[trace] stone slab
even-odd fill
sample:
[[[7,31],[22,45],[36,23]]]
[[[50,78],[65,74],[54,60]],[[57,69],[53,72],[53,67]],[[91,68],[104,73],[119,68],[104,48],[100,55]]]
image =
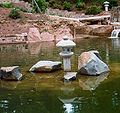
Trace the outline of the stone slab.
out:
[[[73,80],[77,79],[76,78],[77,72],[68,72],[64,75],[64,79],[68,81]]]

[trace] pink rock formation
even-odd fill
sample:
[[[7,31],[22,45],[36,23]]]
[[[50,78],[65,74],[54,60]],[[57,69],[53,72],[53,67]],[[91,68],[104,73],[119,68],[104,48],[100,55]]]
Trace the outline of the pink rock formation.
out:
[[[47,32],[43,32],[39,35],[41,36],[41,40],[44,41],[54,41],[54,35]]]
[[[81,67],[86,65],[91,57],[89,52],[84,52],[79,56],[78,61],[78,69],[82,68]]]
[[[34,27],[35,28],[29,28],[28,37],[28,42],[40,42],[41,41],[40,34],[40,33],[38,29]]]

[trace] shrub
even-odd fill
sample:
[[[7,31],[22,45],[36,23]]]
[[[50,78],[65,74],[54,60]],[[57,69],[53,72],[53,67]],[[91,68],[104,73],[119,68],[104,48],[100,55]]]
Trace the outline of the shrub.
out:
[[[53,8],[56,9],[62,9],[60,5],[56,3],[54,5],[53,3]]]
[[[7,8],[13,8],[13,4],[12,6],[11,2],[6,2],[2,4],[4,5],[3,6]]]
[[[2,1],[1,3],[0,1],[0,7],[4,6],[3,5]]]
[[[113,7],[115,6],[118,6],[118,0],[109,0],[107,1],[111,3],[109,4],[111,9]]]
[[[27,9],[20,8],[21,11],[26,12],[31,12],[27,10],[25,10]]]
[[[77,9],[82,10],[84,8],[85,4],[84,2],[79,2],[76,4],[76,8],[79,8]]]
[[[50,6],[53,6],[56,2],[56,0],[50,0],[49,3]]]
[[[43,14],[44,12],[45,14],[47,7],[48,9],[48,3],[44,0],[36,0],[37,3]],[[34,1],[33,3],[33,8],[36,13],[40,13],[40,12],[37,7]]]
[[[100,7],[98,7],[94,5],[95,6],[91,6],[86,9],[85,14],[91,15],[95,15],[100,13]]]
[[[9,14],[9,17],[13,19],[16,19],[21,17],[20,12],[19,14],[19,10],[16,10],[15,8],[11,10]]]
[[[11,2],[6,2],[4,3],[0,2],[0,6],[3,7],[9,8],[13,8],[13,4],[12,6]]]
[[[65,10],[71,11],[72,9],[72,5],[70,3],[64,2],[63,7],[64,11]]]

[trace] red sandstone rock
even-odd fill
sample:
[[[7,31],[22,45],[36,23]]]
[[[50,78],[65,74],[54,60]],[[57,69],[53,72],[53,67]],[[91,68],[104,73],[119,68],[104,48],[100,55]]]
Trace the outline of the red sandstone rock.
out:
[[[28,37],[28,41],[34,41],[32,42],[36,41],[34,42],[40,42],[41,41],[40,34],[39,30],[38,29],[34,27],[35,28],[29,28]]]
[[[91,30],[90,34],[97,35],[103,35],[110,34],[112,32],[113,28],[113,26],[109,25],[89,25],[89,27],[93,29]]]
[[[39,35],[41,36],[41,40],[44,41],[54,41],[54,35],[47,32],[43,32]]]
[[[90,53],[88,52],[83,52],[78,58],[78,69],[79,69],[83,66],[85,66],[88,62],[90,58]]]

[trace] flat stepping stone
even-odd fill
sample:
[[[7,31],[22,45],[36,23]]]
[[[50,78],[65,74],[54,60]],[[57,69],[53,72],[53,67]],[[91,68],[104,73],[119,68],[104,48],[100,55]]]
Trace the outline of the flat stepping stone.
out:
[[[76,78],[77,72],[68,72],[64,75],[64,79],[67,81],[75,80]]]
[[[62,63],[60,62],[46,61],[40,61],[38,62],[34,65],[31,67],[29,71],[32,72],[48,72],[61,69],[62,67],[61,68]]]

